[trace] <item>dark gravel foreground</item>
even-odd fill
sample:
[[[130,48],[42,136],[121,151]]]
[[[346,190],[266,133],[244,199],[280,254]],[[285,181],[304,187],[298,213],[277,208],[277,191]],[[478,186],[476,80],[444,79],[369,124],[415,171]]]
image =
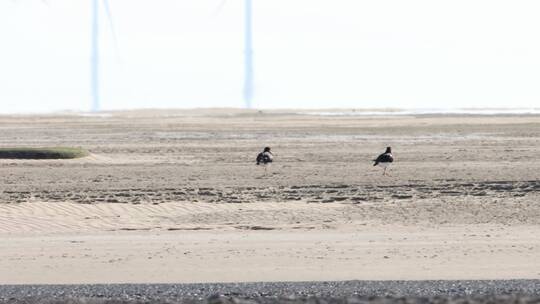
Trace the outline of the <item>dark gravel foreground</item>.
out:
[[[366,281],[266,283],[192,284],[120,284],[96,285],[0,285],[0,304],[39,303],[47,304],[66,303],[72,304],[133,303],[260,303],[268,304],[273,303],[387,303],[540,303],[540,280],[498,280],[494,281]]]

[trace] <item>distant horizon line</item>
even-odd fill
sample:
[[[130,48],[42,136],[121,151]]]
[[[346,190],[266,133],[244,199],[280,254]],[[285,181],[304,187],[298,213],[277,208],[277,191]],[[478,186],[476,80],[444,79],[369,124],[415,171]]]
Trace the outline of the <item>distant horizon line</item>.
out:
[[[284,108],[253,108],[249,109],[240,107],[191,107],[187,108],[165,107],[141,107],[139,108],[111,109],[106,109],[95,112],[90,110],[72,110],[68,109],[64,110],[40,111],[33,112],[29,111],[19,112],[1,112],[0,115],[4,116],[9,115],[20,115],[24,116],[29,115],[73,115],[96,116],[119,113],[139,112],[144,111],[152,112],[173,111],[180,112],[229,111],[239,113],[259,113],[264,114],[264,112],[278,114],[314,115],[323,116],[342,116],[385,115],[398,115],[461,114],[474,114],[483,115],[506,114],[540,114],[540,107],[464,107],[442,108],[408,107],[331,107],[309,108],[298,107]]]

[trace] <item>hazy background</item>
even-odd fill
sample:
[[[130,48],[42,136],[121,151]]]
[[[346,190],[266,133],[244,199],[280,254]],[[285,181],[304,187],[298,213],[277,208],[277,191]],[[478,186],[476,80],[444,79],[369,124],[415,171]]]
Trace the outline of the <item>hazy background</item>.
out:
[[[385,107],[428,108],[484,107],[540,107],[540,1],[466,0],[440,1],[398,0],[376,1],[350,0],[253,0],[255,80],[255,108]],[[243,0],[229,0],[219,9],[221,0],[109,0],[118,39],[118,51],[114,46],[104,10],[101,11],[101,64],[102,109],[112,109],[147,107],[242,107],[243,53]],[[90,109],[90,50],[91,0],[0,0],[0,112],[31,112]]]

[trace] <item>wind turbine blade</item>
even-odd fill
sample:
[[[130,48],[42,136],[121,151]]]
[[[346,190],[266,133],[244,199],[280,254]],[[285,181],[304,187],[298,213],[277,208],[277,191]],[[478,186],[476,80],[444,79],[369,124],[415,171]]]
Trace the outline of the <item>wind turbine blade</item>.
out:
[[[104,7],[107,17],[109,25],[109,26],[112,36],[114,47],[116,54],[118,60],[120,58],[116,32],[114,26],[112,15],[109,4],[109,0],[103,0],[103,3]]]
[[[216,8],[214,12],[214,16],[216,16],[220,14],[224,7],[227,1],[228,0],[221,0]]]

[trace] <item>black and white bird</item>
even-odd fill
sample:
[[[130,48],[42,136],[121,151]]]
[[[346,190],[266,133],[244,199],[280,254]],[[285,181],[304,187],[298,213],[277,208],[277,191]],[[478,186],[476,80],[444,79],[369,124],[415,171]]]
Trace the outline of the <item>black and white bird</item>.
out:
[[[372,161],[374,161],[374,165],[372,166],[375,166],[379,165],[379,166],[384,168],[383,175],[387,175],[386,170],[387,172],[387,169],[393,161],[393,156],[391,151],[391,147],[387,147],[385,153],[381,154],[377,158]]]
[[[265,169],[265,173],[267,169],[267,168],[273,161],[273,155],[270,147],[265,147],[264,150],[257,155],[256,162],[257,165],[264,165]]]

